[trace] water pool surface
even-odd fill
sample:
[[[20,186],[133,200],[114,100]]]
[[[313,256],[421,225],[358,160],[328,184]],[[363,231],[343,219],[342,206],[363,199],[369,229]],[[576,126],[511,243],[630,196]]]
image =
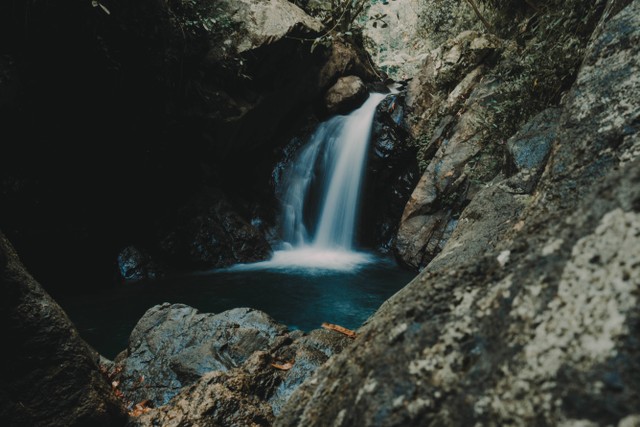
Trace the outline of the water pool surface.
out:
[[[82,337],[105,357],[112,358],[126,348],[129,335],[137,322],[148,309],[155,305],[166,302],[187,304],[203,312],[219,313],[237,307],[249,307],[262,310],[291,329],[311,330],[320,327],[322,322],[334,323],[353,329],[358,327],[379,308],[382,303],[405,285],[414,277],[416,273],[399,268],[393,261],[370,257],[370,261],[348,270],[338,270],[301,267],[229,270],[193,274],[170,278],[151,283],[125,284],[98,294],[67,296],[59,297],[59,302],[79,330]]]

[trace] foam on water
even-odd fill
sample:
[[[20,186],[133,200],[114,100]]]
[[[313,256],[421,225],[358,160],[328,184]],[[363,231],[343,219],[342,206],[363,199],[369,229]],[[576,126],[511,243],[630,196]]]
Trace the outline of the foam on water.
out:
[[[283,250],[275,251],[272,258],[266,261],[249,264],[238,264],[231,267],[226,271],[243,271],[266,270],[278,271],[295,273],[302,270],[306,273],[341,272],[346,272],[355,271],[359,268],[371,263],[376,262],[376,257],[368,253],[348,250],[318,248],[313,246],[306,246]]]

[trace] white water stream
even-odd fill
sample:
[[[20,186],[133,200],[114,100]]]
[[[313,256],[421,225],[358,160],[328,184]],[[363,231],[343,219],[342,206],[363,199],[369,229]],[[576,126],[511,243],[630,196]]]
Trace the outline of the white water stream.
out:
[[[283,249],[275,252],[271,260],[241,267],[245,269],[284,268],[313,268],[335,270],[352,270],[357,266],[372,261],[370,254],[355,251],[353,247],[358,215],[359,199],[373,119],[377,106],[387,95],[372,93],[360,108],[345,116],[336,116],[320,124],[306,145],[302,147],[296,157],[284,172],[282,183],[282,217]],[[320,200],[319,206],[308,202],[315,196]]]

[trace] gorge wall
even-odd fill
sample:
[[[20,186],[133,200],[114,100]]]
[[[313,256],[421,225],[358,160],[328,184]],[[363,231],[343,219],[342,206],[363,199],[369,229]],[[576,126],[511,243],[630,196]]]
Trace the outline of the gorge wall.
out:
[[[327,425],[389,426],[434,425],[637,425],[639,417],[638,332],[640,316],[637,299],[640,282],[638,263],[639,162],[638,47],[640,2],[609,2],[590,40],[575,83],[557,108],[534,118],[507,144],[550,142],[551,151],[539,181],[536,170],[519,164],[511,177],[500,176],[481,189],[461,213],[456,229],[442,249],[414,281],[384,304],[359,332],[354,344],[321,368],[293,396],[276,422],[278,426]]]

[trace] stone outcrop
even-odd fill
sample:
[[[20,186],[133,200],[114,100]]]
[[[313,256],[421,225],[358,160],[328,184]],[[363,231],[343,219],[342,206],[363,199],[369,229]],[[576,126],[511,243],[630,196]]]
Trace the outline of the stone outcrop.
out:
[[[361,204],[363,213],[360,222],[359,242],[368,246],[375,247],[385,253],[391,251],[403,209],[420,176],[416,156],[416,149],[404,124],[405,114],[405,92],[390,95],[379,104],[373,120],[371,142],[368,156]]]
[[[140,417],[130,420],[131,425],[180,425],[185,424],[231,426],[240,425],[270,425],[295,389],[334,354],[339,353],[352,340],[334,331],[315,330],[307,334],[297,331],[289,331],[261,311],[243,308],[235,309],[218,314],[200,313],[192,307],[179,304],[163,304],[150,309],[138,323],[131,335],[128,349],[117,357],[115,365],[110,368],[126,401],[132,403],[145,402],[154,409]]]
[[[125,425],[126,417],[123,408],[113,393],[110,386],[99,371],[97,363],[98,357],[80,337],[76,329],[63,311],[24,268],[9,241],[0,232],[0,317],[3,327],[3,361],[0,365],[0,424],[10,426],[82,426],[86,425],[105,426]]]
[[[346,76],[338,79],[336,83],[327,91],[324,98],[325,108],[328,114],[345,114],[360,106],[366,99],[368,95],[368,91],[363,81],[358,76]]]
[[[176,213],[163,221],[159,228],[157,246],[166,259],[183,268],[192,269],[218,268],[237,263],[255,262],[266,259],[271,255],[271,248],[259,230],[235,210],[224,194],[219,191],[207,189],[196,196],[183,207],[178,209]]]
[[[407,265],[418,268],[425,266],[442,248],[456,224],[458,214],[477,189],[471,183],[478,180],[478,175],[496,175],[495,166],[486,170],[495,156],[490,156],[478,165],[477,160],[487,143],[489,135],[486,131],[485,112],[495,100],[497,88],[494,82],[480,82],[484,67],[481,63],[501,46],[501,41],[492,37],[473,32],[464,32],[432,53],[419,77],[412,82],[408,90],[407,103],[413,115],[409,123],[413,136],[419,139],[428,134],[428,141],[422,147],[424,157],[430,160],[407,204],[402,215],[395,244],[395,251],[400,260]],[[437,127],[431,129],[428,123],[436,123]]]
[[[483,12],[495,27],[491,34],[477,31],[463,31],[429,52],[420,72],[410,83],[407,98],[407,124],[418,148],[418,158],[423,175],[405,208],[398,230],[394,251],[401,263],[417,269],[424,268],[443,248],[458,223],[462,211],[482,188],[500,175],[509,175],[526,166],[534,176],[536,166],[543,164],[549,149],[549,134],[537,141],[529,139],[518,145],[506,142],[528,121],[535,134],[543,124],[534,120],[536,115],[557,104],[574,79],[587,43],[603,8],[603,2],[591,3],[580,18],[572,12],[573,3],[549,4],[535,25],[530,25],[534,8],[530,5],[500,4],[487,1]],[[557,117],[548,111],[551,129]]]
[[[240,365],[256,351],[273,347],[278,339],[282,339],[286,329],[262,312],[249,309],[235,309],[217,315],[200,313],[194,308],[179,304],[169,305],[168,303],[148,310],[131,333],[128,349],[118,359],[120,388],[132,402],[149,400],[156,406],[166,404],[181,388],[194,382],[204,374],[210,371],[227,371]]]
[[[128,246],[119,253],[117,258],[118,270],[118,274],[121,280],[127,282],[135,282],[143,280],[154,280],[163,277],[165,273],[162,268],[152,257],[147,251],[132,246]]]
[[[384,304],[361,330],[353,345],[320,369],[294,394],[276,422],[277,426],[347,425],[372,426],[447,425],[636,425],[638,418],[640,380],[637,331],[640,323],[638,250],[640,243],[640,139],[638,128],[640,85],[636,77],[640,69],[640,2],[610,2],[592,39],[577,79],[560,106],[551,152],[536,187],[526,191],[520,183],[528,179],[528,167],[508,178],[500,177],[479,191],[460,216],[458,226],[440,253],[414,281]],[[532,140],[532,128],[525,126],[520,136]],[[549,127],[538,126],[539,136],[549,135]]]

